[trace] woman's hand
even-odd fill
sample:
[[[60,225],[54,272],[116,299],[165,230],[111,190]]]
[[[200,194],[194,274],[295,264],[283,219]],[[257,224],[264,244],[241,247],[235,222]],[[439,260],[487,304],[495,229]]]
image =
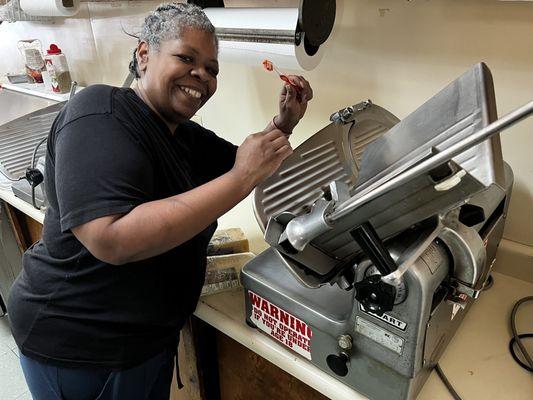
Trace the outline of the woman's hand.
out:
[[[287,75],[288,79],[300,89],[298,90],[291,85],[287,84],[284,86],[280,95],[279,104],[279,115],[274,117],[274,122],[275,126],[287,134],[290,134],[299,121],[303,116],[307,108],[307,104],[313,97],[313,91],[308,81],[301,76],[291,75]]]
[[[238,149],[234,166],[230,172],[236,174],[245,187],[251,191],[256,185],[272,175],[280,166],[283,161],[292,153],[292,149],[286,135],[277,128],[268,132],[262,132],[253,134],[248,136]]]

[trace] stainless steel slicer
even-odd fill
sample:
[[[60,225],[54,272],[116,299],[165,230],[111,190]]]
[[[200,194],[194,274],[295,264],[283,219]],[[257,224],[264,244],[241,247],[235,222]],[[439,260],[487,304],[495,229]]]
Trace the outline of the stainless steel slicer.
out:
[[[334,113],[330,124],[299,146],[278,171],[255,190],[255,212],[270,247],[243,267],[241,278],[245,290],[247,323],[267,333],[317,366],[372,399],[412,399],[416,396],[470,307],[487,282],[502,235],[513,182],[512,170],[502,159],[499,132],[533,113],[533,101],[497,121],[492,78],[487,66],[479,63],[401,121],[381,107],[366,101]]]

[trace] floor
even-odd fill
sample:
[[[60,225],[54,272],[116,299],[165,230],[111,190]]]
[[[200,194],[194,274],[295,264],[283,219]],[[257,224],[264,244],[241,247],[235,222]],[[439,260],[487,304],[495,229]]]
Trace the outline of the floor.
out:
[[[18,349],[12,336],[10,330],[7,315],[0,318],[0,400],[30,400],[32,399],[27,386],[20,366]]]

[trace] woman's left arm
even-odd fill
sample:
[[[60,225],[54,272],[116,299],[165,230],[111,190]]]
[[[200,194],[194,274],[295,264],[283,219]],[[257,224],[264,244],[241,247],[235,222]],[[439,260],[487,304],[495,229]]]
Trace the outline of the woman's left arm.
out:
[[[313,91],[308,81],[301,76],[293,75],[287,75],[289,79],[298,89],[289,84],[285,84],[281,92],[279,100],[279,113],[270,121],[265,130],[269,131],[273,129],[279,129],[288,135],[290,135],[295,127],[306,112],[307,104],[313,97]]]

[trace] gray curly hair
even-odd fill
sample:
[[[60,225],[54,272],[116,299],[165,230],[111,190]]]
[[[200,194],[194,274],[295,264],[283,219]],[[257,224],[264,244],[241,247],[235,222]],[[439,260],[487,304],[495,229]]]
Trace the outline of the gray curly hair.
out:
[[[161,4],[145,18],[141,33],[137,37],[139,42],[144,41],[149,45],[150,49],[157,51],[162,41],[176,39],[181,36],[183,29],[192,28],[199,29],[212,34],[218,49],[218,40],[215,32],[215,28],[200,7],[193,4],[179,3],[174,2],[170,3]],[[130,72],[134,74],[137,79],[140,78],[135,49],[133,52],[133,58],[129,65]]]

